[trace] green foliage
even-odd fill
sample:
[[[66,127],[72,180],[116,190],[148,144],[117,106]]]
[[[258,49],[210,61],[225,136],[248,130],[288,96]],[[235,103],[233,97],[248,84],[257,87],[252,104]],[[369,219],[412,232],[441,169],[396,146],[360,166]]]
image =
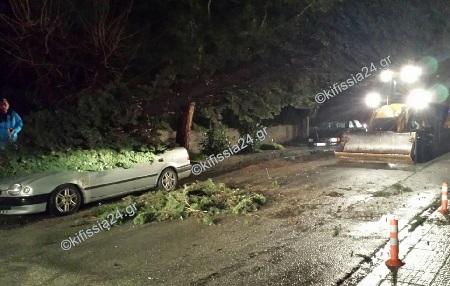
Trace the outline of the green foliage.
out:
[[[284,150],[285,148],[280,144],[273,142],[268,142],[270,143],[265,143],[261,144],[260,149],[263,150]]]
[[[279,188],[280,186],[280,185],[277,180],[276,178],[273,182],[272,180],[272,187],[275,188]]]
[[[374,198],[375,197],[389,197],[393,195],[394,194],[390,192],[385,190],[380,190],[382,191],[377,191],[372,194]]]
[[[113,149],[83,150],[78,149],[74,150],[69,149],[65,151],[49,152],[50,151],[18,150],[11,150],[3,155],[0,160],[0,173],[2,177],[35,173],[43,171],[77,170],[80,171],[101,171],[118,167],[127,168],[131,167],[136,163],[152,162],[155,153],[160,153],[154,148],[137,151],[122,149],[119,151]]]
[[[332,236],[335,237],[336,237],[341,233],[342,229],[341,225],[339,224],[338,226],[334,226]]]
[[[259,120],[271,118],[288,105],[300,108],[314,108],[318,106],[313,97],[319,91],[360,72],[361,68],[390,55],[394,69],[407,62],[429,54],[445,61],[445,56],[438,54],[450,45],[447,1],[439,0],[424,1],[412,0],[405,6],[402,1],[335,1],[329,0],[307,1],[290,0],[280,1],[258,1],[155,0],[151,1],[117,1],[109,7],[86,2],[84,6],[71,1],[62,1],[57,5],[46,5],[38,1],[29,1],[32,11],[29,20],[17,1],[13,1],[19,10],[7,8],[23,18],[6,22],[24,27],[2,28],[1,48],[14,53],[6,53],[9,63],[19,68],[9,70],[11,77],[36,74],[29,97],[34,106],[47,106],[48,110],[34,115],[23,132],[30,132],[29,141],[35,141],[37,146],[53,149],[69,144],[90,146],[115,142],[135,144],[129,140],[137,135],[132,132],[148,115],[173,114],[181,102],[194,98],[198,104],[211,103],[216,114],[227,112],[241,120],[251,117]],[[113,101],[107,111],[105,102],[109,104],[112,97],[104,96],[99,97],[79,92],[89,87],[96,87],[118,79],[135,84],[147,83],[146,92],[130,93],[120,105]],[[68,98],[81,98],[81,112],[75,111],[71,114],[83,116],[54,120],[53,107]],[[102,21],[112,32],[103,37],[93,37]],[[359,89],[365,89],[376,77],[374,72],[371,78],[355,86],[352,92],[357,94]],[[48,90],[40,90],[43,76]],[[74,103],[71,99],[63,108],[68,108]],[[138,97],[142,100],[137,104],[132,97]],[[102,11],[106,13],[105,18],[97,16]],[[111,127],[108,118],[118,126]],[[41,10],[48,17],[39,17]],[[12,30],[23,32],[17,36]],[[23,90],[30,88],[27,82]],[[41,134],[49,133],[47,138]]]
[[[419,214],[415,215],[417,216],[414,216],[413,220],[410,224],[410,226],[408,230],[408,232],[412,232],[413,231],[418,227],[422,225],[427,221],[427,217]]]
[[[189,156],[191,161],[202,161],[206,159],[207,159],[208,156],[202,153],[197,153],[189,152]]]
[[[230,146],[230,141],[227,135],[227,130],[228,130],[227,126],[221,123],[217,123],[212,126],[206,133],[205,139],[199,143],[201,147],[202,153],[209,155],[221,153]]]
[[[394,184],[390,187],[392,188],[398,192],[398,193],[409,192],[413,192],[413,191],[410,187],[406,187],[399,183],[395,183],[397,184]]]
[[[140,196],[129,196],[123,199],[123,202],[116,204],[104,205],[96,207],[92,209],[92,214],[102,219],[106,218],[108,214],[113,213],[118,209],[121,213],[125,213],[125,208],[135,202],[138,211],[134,217],[127,216],[120,219],[121,222],[132,219],[134,224],[143,224],[154,221],[161,221],[173,219],[182,219],[193,216],[197,218],[200,222],[208,224],[213,224],[217,215],[224,214],[244,214],[258,210],[263,205],[266,203],[266,198],[262,195],[244,191],[232,190],[222,183],[214,184],[211,179],[167,193],[162,191],[152,191]]]
[[[442,214],[442,216],[435,218],[430,219],[430,222],[434,222],[436,225],[441,226],[446,226],[450,225],[450,218],[449,214]]]
[[[266,198],[259,194],[257,194],[253,196],[248,198],[244,198],[240,200],[232,210],[232,213],[236,214],[245,213],[243,214],[250,212],[258,210],[258,206],[265,204],[266,200]]]
[[[96,149],[103,148],[140,150],[144,146],[157,146],[161,144],[156,133],[157,127],[164,124],[159,117],[150,118],[142,108],[142,98],[145,98],[147,92],[145,87],[130,89],[126,86],[121,84],[114,84],[103,90],[99,90],[93,93],[83,94],[77,106],[64,111],[53,112],[49,110],[43,110],[35,112],[24,118],[24,128],[19,137],[19,144],[39,150],[61,151],[69,148],[76,149]]]
[[[263,127],[259,123],[249,118],[246,120],[240,120],[238,123],[237,128],[240,135],[240,138],[243,138],[248,146],[248,147],[243,150],[244,154],[246,152],[257,152],[260,148],[261,142],[257,140],[254,140],[258,138],[257,133],[257,132],[263,129]],[[250,135],[253,140],[253,143],[248,142],[247,139],[247,135]]]

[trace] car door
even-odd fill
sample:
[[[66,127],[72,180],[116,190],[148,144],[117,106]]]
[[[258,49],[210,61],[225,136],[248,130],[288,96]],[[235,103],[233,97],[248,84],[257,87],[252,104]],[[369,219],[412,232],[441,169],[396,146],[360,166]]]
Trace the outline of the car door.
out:
[[[135,164],[136,176],[134,182],[134,191],[142,190],[154,187],[157,185],[158,176],[167,164],[166,159],[164,154],[162,155],[155,155],[155,159],[153,161],[144,163]]]
[[[117,168],[98,172],[90,172],[90,185],[84,189],[87,191],[91,191],[91,198],[95,200],[96,199],[110,197],[115,196],[119,194],[128,192],[133,190],[134,186],[134,179],[136,175],[136,170],[133,168],[126,169],[122,168]]]

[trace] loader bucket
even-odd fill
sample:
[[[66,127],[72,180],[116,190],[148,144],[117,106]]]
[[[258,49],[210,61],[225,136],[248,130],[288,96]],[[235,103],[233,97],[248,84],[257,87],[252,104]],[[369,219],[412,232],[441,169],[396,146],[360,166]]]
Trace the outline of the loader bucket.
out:
[[[400,133],[381,131],[380,132],[358,133],[345,133],[342,142],[337,148],[335,152],[336,157],[342,161],[371,162],[400,163],[414,163],[413,153],[414,143],[416,136],[416,132]]]

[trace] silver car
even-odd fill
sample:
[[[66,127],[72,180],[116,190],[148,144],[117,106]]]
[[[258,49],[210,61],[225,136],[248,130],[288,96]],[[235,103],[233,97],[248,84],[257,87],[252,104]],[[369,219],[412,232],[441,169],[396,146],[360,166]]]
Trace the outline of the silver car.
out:
[[[167,191],[175,189],[179,179],[188,177],[191,172],[190,160],[187,150],[181,147],[177,147],[158,156],[152,162],[135,164],[132,168],[127,169],[121,168],[95,172],[64,171],[50,172],[49,171],[15,178],[11,178],[0,181],[0,214],[12,215],[37,213],[48,211],[55,215],[68,215],[77,211],[80,205],[155,187]]]

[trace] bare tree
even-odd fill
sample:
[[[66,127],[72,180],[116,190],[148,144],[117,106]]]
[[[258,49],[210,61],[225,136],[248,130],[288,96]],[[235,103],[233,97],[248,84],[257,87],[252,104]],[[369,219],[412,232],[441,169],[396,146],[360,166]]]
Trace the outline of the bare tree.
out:
[[[71,94],[75,94],[84,89],[99,87],[108,82],[120,80],[137,48],[132,49],[127,45],[128,41],[135,33],[127,31],[126,24],[134,1],[121,1],[99,0],[85,1],[81,6],[79,1],[71,0],[60,1],[54,0],[35,1],[31,0],[9,0],[10,11],[0,14],[1,25],[0,36],[0,48],[8,55],[13,68],[18,68],[32,71],[36,76],[36,86],[42,87],[41,93],[51,105],[56,105]],[[60,91],[55,90],[56,86]]]

